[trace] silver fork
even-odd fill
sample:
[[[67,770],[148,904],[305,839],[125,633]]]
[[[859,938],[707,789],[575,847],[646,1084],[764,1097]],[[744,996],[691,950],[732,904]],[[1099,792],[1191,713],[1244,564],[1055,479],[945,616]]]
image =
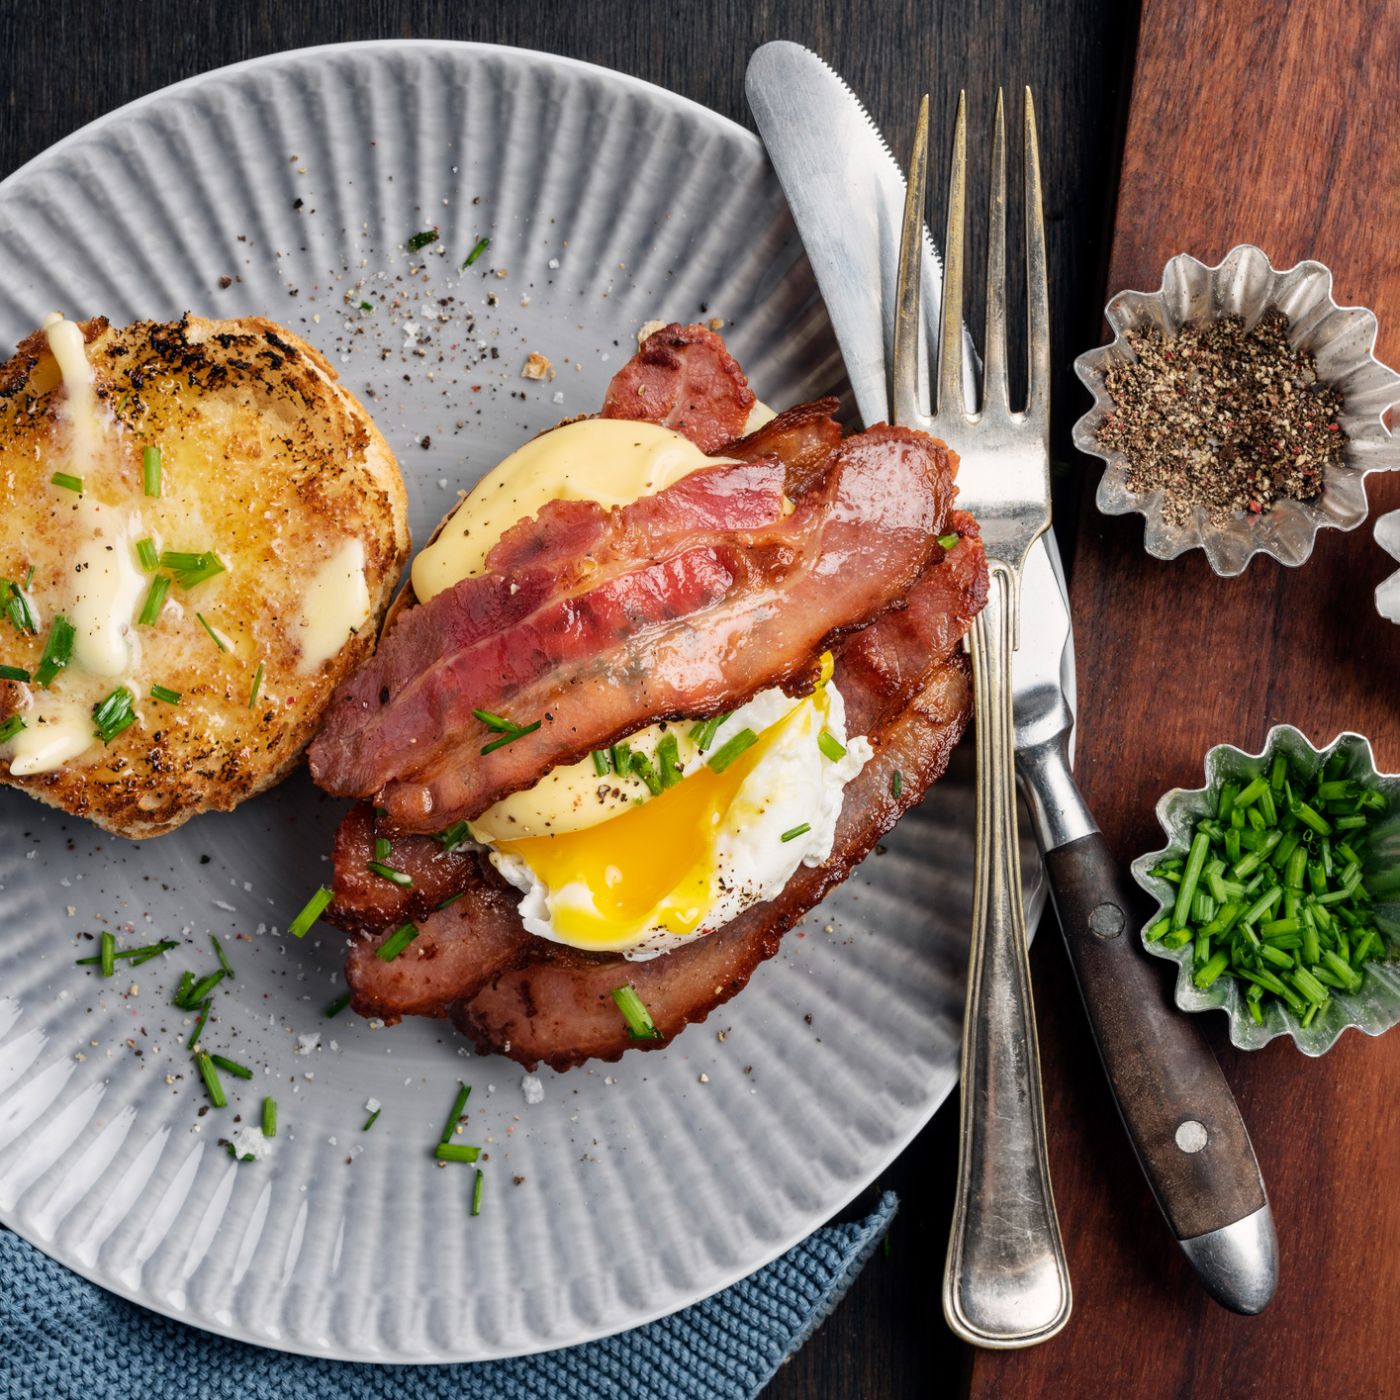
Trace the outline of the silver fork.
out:
[[[1061,1330],[1071,1311],[1071,1289],[1050,1184],[1019,859],[1013,729],[1012,655],[1017,645],[1021,571],[1031,544],[1049,527],[1049,310],[1038,148],[1032,96],[1026,89],[1024,124],[1029,387],[1025,410],[1010,409],[1006,341],[1006,142],[1002,96],[997,97],[990,194],[983,402],[977,409],[963,401],[963,257],[966,187],[965,93],[959,100],[950,177],[934,413],[924,412],[919,396],[920,296],[928,133],[928,97],[922,101],[910,168],[901,242],[893,363],[893,401],[895,422],[937,433],[961,454],[958,503],[980,521],[990,572],[989,598],[970,631],[977,742],[976,880],[962,1048],[960,1161],[943,1291],[944,1311],[952,1331],[978,1346],[1006,1348],[1035,1344]]]

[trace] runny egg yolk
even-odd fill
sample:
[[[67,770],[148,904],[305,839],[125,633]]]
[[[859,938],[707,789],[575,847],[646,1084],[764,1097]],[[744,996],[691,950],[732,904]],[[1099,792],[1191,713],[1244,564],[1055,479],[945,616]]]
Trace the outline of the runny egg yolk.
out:
[[[662,794],[605,822],[577,832],[497,843],[497,850],[520,857],[556,896],[551,912],[556,933],[566,941],[580,947],[616,947],[650,923],[680,937],[694,932],[713,902],[715,842],[745,781],[800,704],[720,773],[705,765]],[[571,886],[569,898],[557,897]]]

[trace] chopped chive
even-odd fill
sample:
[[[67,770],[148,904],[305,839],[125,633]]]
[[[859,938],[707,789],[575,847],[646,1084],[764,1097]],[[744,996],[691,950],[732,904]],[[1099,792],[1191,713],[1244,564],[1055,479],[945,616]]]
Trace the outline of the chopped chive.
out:
[[[327,1006],[324,1015],[326,1019],[333,1019],[348,1007],[351,1001],[351,993],[347,991]]]
[[[700,752],[706,752],[714,741],[718,730],[731,716],[731,712],[727,712],[712,717],[692,729],[690,736],[695,742]]]
[[[358,309],[365,311],[374,311],[374,306],[372,302],[368,300],[363,300],[358,303]]]
[[[631,984],[625,984],[611,990],[611,996],[626,1022],[629,1038],[636,1040],[657,1040],[665,1038],[655,1025],[648,1010]]]
[[[610,752],[606,750],[594,750],[591,755],[597,776],[602,777],[610,773],[612,769]]]
[[[38,666],[35,673],[35,681],[42,687],[48,687],[59,672],[68,664],[71,659],[76,632],[71,623],[63,615],[57,615],[54,619]]]
[[[480,1146],[452,1143],[439,1143],[434,1149],[434,1156],[438,1161],[473,1163],[477,1161],[481,1151]]]
[[[491,241],[489,237],[481,237],[460,267],[464,269],[474,264],[485,250],[489,247]]]
[[[26,594],[34,572],[32,566],[23,588],[7,579],[0,579],[0,595],[3,595],[5,610],[15,628],[22,633],[35,634],[37,627]]]
[[[271,1097],[264,1097],[262,1105],[262,1132],[264,1137],[275,1138],[277,1134],[278,1112],[276,1100]]]
[[[227,1100],[212,1059],[207,1053],[200,1051],[195,1054],[196,1062],[214,1108],[221,1109],[227,1106]]]
[[[483,1193],[484,1173],[479,1166],[476,1170],[471,1199],[470,1216],[477,1217],[480,1213]]]
[[[137,718],[132,706],[133,695],[126,687],[118,687],[94,707],[92,713],[95,726],[94,734],[106,746],[119,734],[136,723]]]
[[[374,842],[374,860],[379,861],[386,861],[392,852],[392,842],[387,838],[380,836],[376,836]]]
[[[186,1043],[186,1048],[193,1051],[198,1045],[212,1007],[212,1000],[205,1000],[199,1009],[200,1013],[192,1032]]]
[[[31,677],[30,672],[24,668],[8,665],[0,665],[0,679],[24,683],[30,682]]]
[[[183,973],[172,1002],[179,1009],[190,1009],[188,995],[194,984],[195,978],[193,973],[187,970]]]
[[[255,707],[260,690],[265,670],[264,662],[260,660],[257,667],[252,681],[247,708],[251,710]]]
[[[196,612],[196,617],[200,624],[221,652],[226,652],[230,649],[227,644],[206,619],[202,613]]]
[[[159,555],[153,540],[148,537],[137,542],[136,549],[139,562],[145,572],[152,573],[156,571],[159,566]]]
[[[678,739],[674,732],[668,732],[662,739],[657,748],[656,753],[661,789],[668,789],[681,781],[684,775],[680,769]]]
[[[150,626],[155,624],[160,614],[170,587],[170,577],[161,573],[152,579],[146,598],[137,620],[139,625]]]
[[[631,771],[632,755],[630,747],[626,742],[620,741],[612,746],[611,757],[614,769],[619,777],[627,777]]]
[[[412,251],[417,251],[437,241],[439,237],[439,231],[434,228],[416,233],[407,239],[406,244],[407,248]]]
[[[54,472],[50,478],[51,484],[77,493],[80,497],[83,493],[84,482],[82,477],[62,472]]]
[[[903,784],[902,772],[896,769],[892,774],[890,782],[890,790],[893,797],[897,799],[901,796]]]
[[[419,935],[420,930],[410,921],[399,926],[394,932],[376,951],[376,955],[379,960],[386,962],[394,961]]]
[[[542,721],[537,720],[531,724],[514,729],[492,742],[482,747],[480,753],[484,756],[522,737],[540,729]]]
[[[160,685],[152,685],[150,695],[152,699],[172,705],[180,705],[182,698],[182,693]]]
[[[163,940],[157,943],[134,949],[118,952],[117,957],[129,959],[133,967],[141,965],[179,946],[178,940]]]
[[[800,836],[810,832],[811,828],[810,823],[805,823],[790,829],[781,835],[780,840],[784,843],[790,842]]]
[[[225,571],[227,567],[213,551],[191,552],[164,550],[160,556],[160,565],[172,572],[181,588],[187,590]]]
[[[659,795],[663,787],[662,780],[651,762],[643,753],[637,752],[632,755],[631,766],[632,770],[643,782],[652,796]]]
[[[442,845],[445,853],[452,853],[470,839],[470,831],[469,824],[464,820],[459,820],[443,831],[437,834],[436,838]]]
[[[235,975],[232,967],[224,951],[222,944],[216,935],[210,934],[210,940],[221,968],[229,980],[234,980]]]
[[[0,724],[0,744],[6,743],[13,739],[18,733],[27,728],[24,719],[19,715],[12,715]]]
[[[226,1072],[244,1080],[251,1080],[254,1076],[253,1070],[218,1054],[211,1054],[209,1057],[214,1065]]]
[[[105,979],[113,976],[115,968],[115,955],[116,947],[114,935],[104,929],[100,936],[100,962],[101,974]]]
[[[1173,917],[1173,928],[1182,928],[1186,924],[1197,883],[1204,865],[1209,846],[1209,837],[1204,833],[1198,832],[1194,837],[1178,894]]]
[[[459,1087],[451,1111],[445,1122],[439,1141],[441,1146],[450,1143],[456,1131],[471,1093],[471,1087],[464,1083],[459,1082]]]
[[[156,498],[162,496],[162,452],[159,446],[148,446],[143,449],[143,491],[145,496]]]
[[[378,860],[367,862],[367,869],[384,879],[400,887],[407,888],[413,886],[413,880],[411,875],[390,866]]]
[[[441,901],[434,909],[441,910],[446,908],[462,899],[467,891],[463,890]]]
[[[1229,964],[1229,954],[1221,950],[1213,955],[1194,975],[1193,981],[1198,988],[1209,988],[1225,970]]]
[[[945,551],[949,551],[953,549],[958,542],[960,537],[955,531],[938,537],[938,543]]]
[[[382,1112],[382,1108],[375,1108],[369,1115],[362,1127],[361,1131],[366,1132],[370,1130]]]
[[[294,936],[300,938],[305,936],[334,898],[334,894],[331,889],[322,885],[293,920],[289,926],[289,932]]]
[[[187,1005],[192,1007],[203,1003],[215,987],[228,975],[221,968],[197,980],[186,996]]]
[[[474,708],[472,714],[489,728],[499,732],[514,733],[519,727],[514,722],[486,710]]]
[[[1260,775],[1254,778],[1238,795],[1235,800],[1235,808],[1245,809],[1257,801],[1269,785],[1268,781],[1264,776]]]
[[[752,745],[756,743],[758,737],[752,729],[745,728],[725,742],[707,761],[709,767],[716,773],[721,773]]]
[[[818,746],[825,757],[834,762],[838,761],[845,756],[846,748],[828,731],[824,729],[818,736]]]

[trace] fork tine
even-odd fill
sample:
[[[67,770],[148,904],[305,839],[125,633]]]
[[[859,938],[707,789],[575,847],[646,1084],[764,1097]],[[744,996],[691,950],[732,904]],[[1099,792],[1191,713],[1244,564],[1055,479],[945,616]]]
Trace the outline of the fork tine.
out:
[[[1047,413],[1050,375],[1050,337],[1047,262],[1039,149],[1034,103],[1031,88],[1025,88],[1024,131],[1025,203],[1028,315],[1028,390],[1026,411],[1029,416]]]
[[[949,179],[947,221],[944,251],[945,262],[942,288],[936,414],[939,418],[967,412],[962,393],[963,367],[963,266],[966,168],[965,92],[960,94],[955,125],[953,153]]]
[[[983,411],[994,409],[1004,412],[1010,407],[1007,371],[1006,310],[1006,175],[1004,105],[1002,91],[999,87],[997,97],[990,183],[987,264],[984,387],[982,403]]]
[[[921,101],[908,173],[898,266],[893,353],[893,422],[912,425],[923,417],[919,399],[918,368],[922,271],[929,115],[929,99],[926,94]]]

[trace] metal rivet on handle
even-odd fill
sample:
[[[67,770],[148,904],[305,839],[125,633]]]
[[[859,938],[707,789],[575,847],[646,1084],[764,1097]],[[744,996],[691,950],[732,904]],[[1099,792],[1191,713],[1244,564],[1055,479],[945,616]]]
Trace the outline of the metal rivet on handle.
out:
[[[1117,937],[1123,930],[1125,923],[1125,917],[1121,908],[1115,904],[1105,901],[1091,911],[1088,922],[1090,930],[1099,937],[1106,939]]]
[[[1188,1154],[1193,1154],[1203,1149],[1208,1141],[1208,1133],[1204,1125],[1196,1120],[1188,1119],[1180,1123],[1175,1134],[1175,1142],[1179,1149]]]

